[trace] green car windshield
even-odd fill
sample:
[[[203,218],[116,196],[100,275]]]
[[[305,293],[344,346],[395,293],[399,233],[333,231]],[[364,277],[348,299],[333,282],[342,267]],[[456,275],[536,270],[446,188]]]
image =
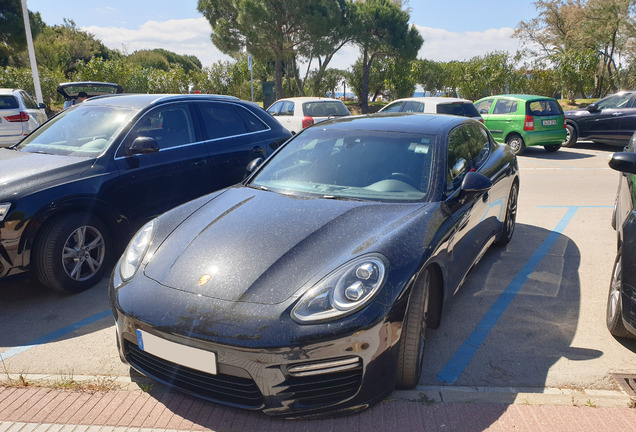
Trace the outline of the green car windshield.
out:
[[[430,184],[434,147],[436,136],[392,131],[346,130],[311,128],[300,134],[291,141],[272,158],[267,163],[251,181],[250,186],[296,195],[318,195],[325,198],[382,201],[421,201],[426,199]]]

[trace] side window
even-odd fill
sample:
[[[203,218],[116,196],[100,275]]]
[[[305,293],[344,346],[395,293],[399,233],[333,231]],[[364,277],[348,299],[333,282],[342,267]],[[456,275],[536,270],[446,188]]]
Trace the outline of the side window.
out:
[[[235,110],[232,104],[224,103],[207,103],[200,105],[206,139],[214,139],[239,135],[247,133],[247,128],[243,119]]]
[[[492,105],[494,101],[493,99],[488,99],[475,104],[475,106],[477,110],[480,114],[488,114]]]
[[[294,102],[288,101],[284,102],[284,103],[280,113],[280,115],[294,116]]]
[[[504,99],[499,99],[496,103],[492,114],[506,114],[515,113],[517,110],[517,102],[512,100]]]
[[[195,136],[190,109],[186,104],[182,105],[171,105],[155,109],[143,115],[133,127],[123,144],[118,155],[121,156],[122,150],[128,148],[137,137],[146,136],[154,138],[161,150],[195,142]]]
[[[282,102],[277,102],[275,103],[266,110],[273,116],[280,115],[280,110],[283,104]]]
[[[626,108],[628,104],[632,94],[626,93],[624,94],[617,94],[606,98],[598,102],[597,105],[599,109]]]
[[[404,104],[403,102],[396,102],[391,104],[390,104],[382,111],[385,112],[389,113],[394,112],[401,112]]]
[[[21,90],[20,95],[26,108],[29,109],[38,109],[38,105],[37,104],[30,95],[23,91],[22,92]]]
[[[480,125],[470,125],[464,124],[456,128],[449,133],[448,144],[446,183],[445,191],[450,194],[459,188],[467,172],[477,170],[487,158],[490,152],[490,141],[487,133]]]
[[[255,132],[269,129],[269,126],[268,126],[254,114],[247,109],[239,106],[234,106],[235,111],[241,116],[243,120],[248,132]]]
[[[404,105],[403,113],[404,112],[424,113],[424,104],[419,102],[411,101],[407,101]]]

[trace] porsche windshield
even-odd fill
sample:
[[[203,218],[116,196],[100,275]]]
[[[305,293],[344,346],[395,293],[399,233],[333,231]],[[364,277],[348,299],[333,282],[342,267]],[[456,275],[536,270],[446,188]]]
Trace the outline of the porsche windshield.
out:
[[[429,189],[435,140],[437,136],[393,131],[343,130],[312,128],[300,134],[276,154],[251,181],[250,185],[290,194],[318,195],[328,198],[339,198],[381,201],[419,201],[424,199]]]
[[[39,128],[21,142],[17,149],[23,152],[44,153],[68,156],[97,156],[109,147],[119,132],[139,110],[129,108],[82,105],[62,112]]]

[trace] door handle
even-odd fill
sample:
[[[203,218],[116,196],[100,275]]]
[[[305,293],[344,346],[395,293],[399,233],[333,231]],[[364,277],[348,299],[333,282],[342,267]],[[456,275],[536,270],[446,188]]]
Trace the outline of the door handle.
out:
[[[624,114],[621,112],[616,112],[611,114],[613,115],[611,116],[620,116]]]
[[[260,153],[264,150],[259,146],[256,146],[251,150],[255,153]]]

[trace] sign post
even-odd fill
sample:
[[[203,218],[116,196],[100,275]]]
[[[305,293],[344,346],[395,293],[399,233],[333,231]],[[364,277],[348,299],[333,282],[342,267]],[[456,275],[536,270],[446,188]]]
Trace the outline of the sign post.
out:
[[[254,91],[253,80],[252,55],[250,54],[248,54],[248,68],[250,72],[251,86],[251,99],[253,103],[254,101]]]

